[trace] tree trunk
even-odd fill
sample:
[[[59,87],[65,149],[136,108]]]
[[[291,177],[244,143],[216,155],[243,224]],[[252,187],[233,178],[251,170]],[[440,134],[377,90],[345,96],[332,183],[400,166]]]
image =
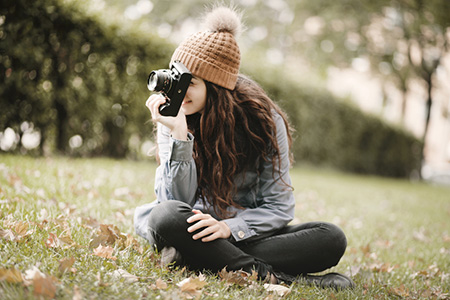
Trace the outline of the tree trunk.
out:
[[[425,110],[426,115],[425,126],[423,136],[423,140],[425,144],[425,142],[429,127],[431,113],[432,103],[433,103],[432,98],[432,73],[429,73],[426,79],[427,87],[427,92],[426,111]]]

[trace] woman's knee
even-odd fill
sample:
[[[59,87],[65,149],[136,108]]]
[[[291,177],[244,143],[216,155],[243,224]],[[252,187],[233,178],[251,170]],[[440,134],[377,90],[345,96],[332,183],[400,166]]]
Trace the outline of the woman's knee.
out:
[[[178,230],[180,225],[186,225],[186,220],[192,212],[192,208],[187,204],[183,202],[175,200],[171,200],[162,202],[153,208],[149,216],[148,224],[148,228],[155,232],[161,233],[173,230]]]
[[[328,233],[328,244],[329,242],[328,248],[333,253],[331,254],[335,257],[336,263],[340,260],[344,253],[347,247],[347,239],[345,234],[341,228],[331,223],[325,223],[321,226],[323,226],[327,229]]]

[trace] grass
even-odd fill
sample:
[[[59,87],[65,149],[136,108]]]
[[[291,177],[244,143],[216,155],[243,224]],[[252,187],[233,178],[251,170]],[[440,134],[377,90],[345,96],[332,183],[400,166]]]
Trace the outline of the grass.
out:
[[[330,270],[351,275],[358,286],[352,291],[327,290],[296,284],[291,286],[289,295],[281,296],[266,289],[262,283],[247,281],[245,285],[233,284],[213,274],[194,274],[185,269],[169,269],[158,265],[159,256],[140,238],[135,235],[133,225],[133,211],[136,206],[153,200],[154,163],[150,161],[133,162],[104,159],[33,158],[7,155],[0,155],[0,273],[0,299],[35,299],[46,298],[69,299],[183,299],[187,298],[220,299],[450,299],[450,188],[425,183],[348,174],[308,167],[295,167],[291,172],[297,203],[295,222],[321,220],[333,222],[343,228],[348,238],[348,249],[339,265]],[[185,278],[191,278],[191,288],[178,286]],[[100,234],[99,227],[109,232]],[[105,247],[97,247],[101,241]]]

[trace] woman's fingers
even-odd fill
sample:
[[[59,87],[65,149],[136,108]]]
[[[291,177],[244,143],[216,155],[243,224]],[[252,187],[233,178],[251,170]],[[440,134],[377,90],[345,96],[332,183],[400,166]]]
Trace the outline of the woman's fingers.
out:
[[[213,234],[217,233],[218,227],[219,226],[213,225],[213,226],[207,227],[198,233],[197,233],[191,237],[195,240],[197,240],[206,237],[207,237]],[[203,242],[203,239],[202,240]]]
[[[194,223],[193,225],[188,228],[188,232],[190,232],[191,233],[204,227],[208,227],[213,225],[218,222],[218,221],[213,218],[209,215],[203,214],[197,214],[195,215],[190,217],[187,221],[189,223]]]
[[[157,121],[160,116],[161,116],[159,112],[159,107],[163,104],[164,104],[166,100],[165,99],[162,95],[154,94],[147,99],[146,104],[147,107],[150,111],[152,116],[152,120]]]
[[[195,211],[196,214],[188,218],[187,221],[189,223],[195,223],[187,229],[190,234],[203,228],[204,229],[200,231],[193,235],[194,240],[202,239],[203,242],[207,242],[212,241],[219,238],[228,238],[231,234],[230,230],[227,224],[219,221],[214,218],[208,214],[204,214],[199,211]]]

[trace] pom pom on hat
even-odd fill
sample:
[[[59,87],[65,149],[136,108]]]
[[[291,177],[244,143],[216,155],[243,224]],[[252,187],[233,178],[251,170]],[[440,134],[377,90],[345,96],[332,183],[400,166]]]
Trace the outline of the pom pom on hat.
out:
[[[205,19],[204,26],[207,30],[211,31],[228,32],[232,34],[236,39],[240,35],[242,28],[240,14],[239,16],[237,12],[226,7],[218,7],[212,11],[207,15]]]
[[[192,73],[193,75],[228,89],[233,90],[235,87],[239,71],[240,61],[240,50],[235,38],[240,34],[242,28],[240,16],[236,11],[230,8],[221,6],[214,9],[206,15],[204,24],[206,31],[199,32],[191,36],[181,43],[175,51],[172,57],[171,62],[178,60],[182,62]]]

